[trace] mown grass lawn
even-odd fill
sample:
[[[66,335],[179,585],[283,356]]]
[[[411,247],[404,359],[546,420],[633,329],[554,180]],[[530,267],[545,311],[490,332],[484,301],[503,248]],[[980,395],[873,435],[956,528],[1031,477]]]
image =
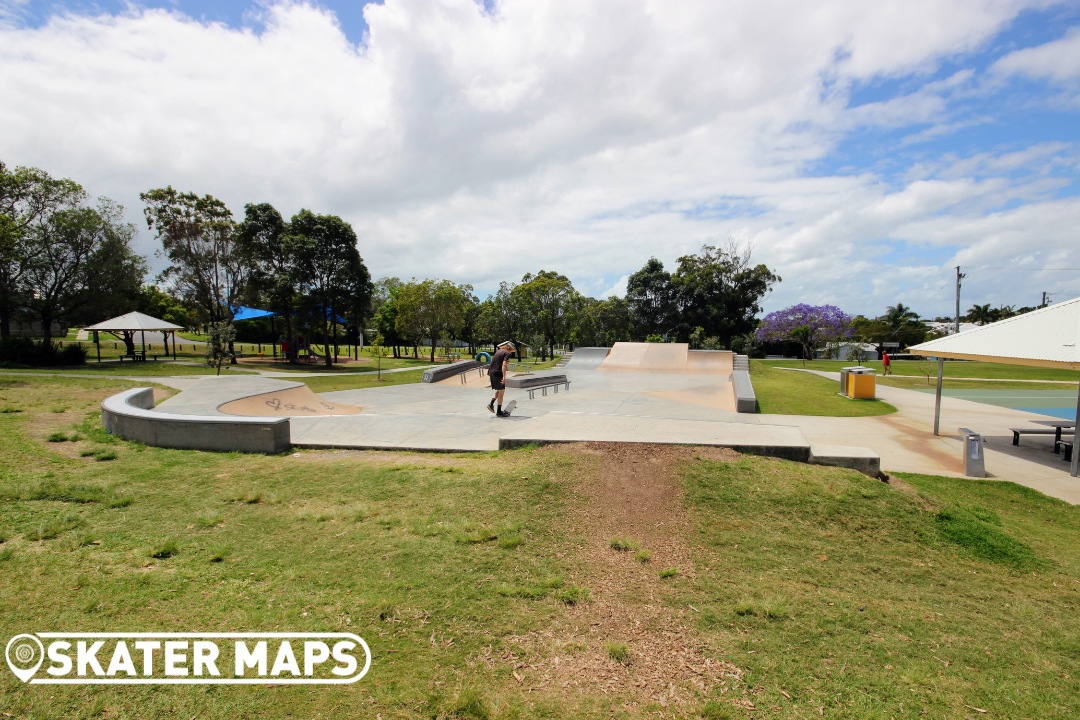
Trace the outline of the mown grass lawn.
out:
[[[751,360],[751,379],[758,402],[760,413],[767,414],[850,417],[878,416],[895,412],[896,408],[880,400],[853,400],[839,395],[837,382],[813,374],[781,369],[767,361]]]
[[[969,361],[950,361],[943,363],[943,378],[967,378],[1005,380],[1046,381],[1061,381],[1075,383],[1078,379],[1075,371],[997,363]],[[762,364],[771,367],[787,367],[839,372],[841,368],[858,365],[855,361],[825,360],[816,360],[804,362],[799,360],[760,360]],[[932,378],[936,383],[937,365],[935,361],[898,360],[892,363],[891,369],[894,376]],[[882,368],[879,360],[863,362],[863,365],[877,370],[880,376]]]
[[[688,472],[688,494],[698,530],[698,578],[687,586],[681,599],[699,610],[699,627],[736,664],[745,669],[758,717],[846,717],[856,718],[941,717],[1074,718],[1080,693],[1080,623],[1080,562],[1073,543],[1080,529],[1078,509],[1015,484],[903,475],[888,485],[843,472],[746,458],[734,464],[701,464]]]
[[[126,443],[100,432],[99,400],[130,384],[80,379],[0,376],[0,588],[0,642],[23,632],[356,632],[371,645],[374,659],[370,674],[354,686],[258,687],[27,686],[0,669],[0,717],[35,718],[339,718],[773,718],[1074,717],[1080,690],[1080,516],[1076,508],[1008,483],[904,475],[891,485],[848,471],[745,456],[722,462],[701,457],[665,466],[656,480],[678,488],[687,522],[671,526],[690,549],[690,565],[675,568],[649,558],[652,547],[604,548],[655,579],[623,605],[690,619],[683,643],[739,670],[721,684],[680,687],[662,702],[624,679],[651,659],[632,639],[524,646],[518,640],[573,621],[582,608],[617,589],[589,586],[591,556],[583,550],[581,488],[610,472],[617,456],[579,453],[572,447],[471,455],[314,451],[270,457],[165,450]],[[551,667],[556,656],[590,653],[607,660],[612,681],[575,690],[539,683],[537,667]]]

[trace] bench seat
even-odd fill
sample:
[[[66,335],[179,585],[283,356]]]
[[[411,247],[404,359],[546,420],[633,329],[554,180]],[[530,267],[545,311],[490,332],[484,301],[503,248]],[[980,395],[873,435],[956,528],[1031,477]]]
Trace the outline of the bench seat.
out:
[[[1018,447],[1021,434],[1044,435],[1054,435],[1057,431],[1053,428],[1009,428],[1013,434],[1012,444]]]

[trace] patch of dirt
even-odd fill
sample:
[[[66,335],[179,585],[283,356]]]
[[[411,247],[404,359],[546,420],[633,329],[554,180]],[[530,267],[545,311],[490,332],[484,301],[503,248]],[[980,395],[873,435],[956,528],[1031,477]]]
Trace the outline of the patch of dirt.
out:
[[[73,427],[85,416],[81,412],[66,410],[62,412],[44,413],[33,416],[27,426],[27,430],[31,437],[39,438],[46,445],[48,450],[64,457],[70,458],[79,457],[78,443],[72,442],[51,442],[46,439],[54,433],[61,433],[68,437],[74,437],[76,433]]]
[[[616,443],[578,443],[543,447],[541,451],[596,459],[587,475],[575,479],[573,512],[565,518],[572,533],[582,538],[582,545],[571,550],[577,573],[566,584],[588,588],[591,599],[567,609],[551,627],[512,639],[522,650],[505,659],[514,664],[513,675],[525,687],[538,692],[578,693],[591,696],[614,695],[629,707],[652,703],[675,709],[697,701],[712,688],[742,676],[739,667],[707,656],[705,643],[693,628],[693,607],[672,607],[676,591],[671,585],[694,575],[679,466],[696,458],[735,461],[740,455],[728,449]],[[632,549],[621,551],[612,548],[612,539],[628,540]],[[661,570],[676,568],[679,574],[671,580],[660,579]],[[647,563],[637,557],[637,552],[648,552]],[[624,646],[628,656],[619,657]]]

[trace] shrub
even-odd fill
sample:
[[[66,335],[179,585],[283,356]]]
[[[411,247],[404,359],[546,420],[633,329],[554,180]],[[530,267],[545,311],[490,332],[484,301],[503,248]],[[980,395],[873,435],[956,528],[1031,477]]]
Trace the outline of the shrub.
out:
[[[71,343],[62,347],[56,355],[57,364],[64,366],[80,366],[86,364],[88,356],[87,350],[80,343]]]
[[[87,353],[81,344],[76,343],[63,346],[33,340],[29,338],[16,337],[0,344],[0,365],[7,367],[47,367],[59,365],[73,366],[84,365],[87,359]]]

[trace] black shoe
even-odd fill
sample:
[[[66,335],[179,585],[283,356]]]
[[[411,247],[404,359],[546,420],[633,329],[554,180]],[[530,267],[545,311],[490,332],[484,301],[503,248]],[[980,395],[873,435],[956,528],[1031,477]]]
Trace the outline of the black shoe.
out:
[[[495,413],[499,417],[508,417],[512,414],[511,413],[500,410]]]
[[[493,413],[495,412],[494,401],[493,399],[486,407],[488,411]]]

